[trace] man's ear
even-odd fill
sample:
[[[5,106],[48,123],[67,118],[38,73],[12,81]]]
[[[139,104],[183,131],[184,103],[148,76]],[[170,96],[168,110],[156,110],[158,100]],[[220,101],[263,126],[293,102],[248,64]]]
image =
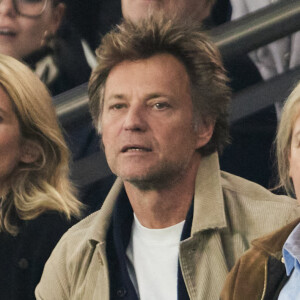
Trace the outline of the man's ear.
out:
[[[210,140],[214,132],[215,120],[202,120],[197,126],[197,133],[198,139],[196,147],[196,149],[198,149],[206,145]]]
[[[40,148],[38,144],[30,140],[26,139],[25,139],[22,145],[20,161],[24,163],[32,163],[38,160],[41,155],[40,150]]]
[[[51,24],[49,29],[51,33],[51,34],[55,35],[57,31],[61,24],[62,20],[64,16],[66,7],[64,3],[60,3],[54,7],[53,10],[52,19]]]

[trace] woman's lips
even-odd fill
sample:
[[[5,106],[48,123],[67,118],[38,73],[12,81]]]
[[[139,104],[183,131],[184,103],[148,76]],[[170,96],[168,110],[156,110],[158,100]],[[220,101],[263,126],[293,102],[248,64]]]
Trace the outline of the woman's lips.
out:
[[[2,27],[0,27],[0,36],[11,37],[15,37],[16,35],[16,31],[10,28]]]

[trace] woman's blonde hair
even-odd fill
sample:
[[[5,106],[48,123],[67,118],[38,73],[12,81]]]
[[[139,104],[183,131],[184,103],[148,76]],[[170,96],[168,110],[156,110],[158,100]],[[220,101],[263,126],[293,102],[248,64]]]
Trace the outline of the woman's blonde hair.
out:
[[[18,234],[18,220],[30,220],[35,218],[46,211],[57,211],[63,214],[69,219],[73,216],[78,218],[81,214],[81,210],[82,204],[78,201],[74,195],[74,190],[69,180],[69,151],[67,147],[58,124],[56,114],[51,97],[43,84],[28,67],[13,58],[0,54],[0,85],[7,94],[12,104],[13,109],[18,119],[22,138],[28,140],[35,145],[39,152],[39,158],[32,163],[19,163],[10,178],[8,187],[9,193],[2,200],[0,218],[0,231],[6,231],[12,234]]]
[[[299,82],[286,101],[283,108],[281,119],[279,124],[275,141],[278,173],[278,187],[283,187],[287,193],[287,194],[292,196],[295,195],[294,187],[292,180],[289,175],[290,166],[289,159],[291,151],[291,144],[293,131],[295,123],[297,118],[300,114],[299,110],[300,108],[300,82]]]

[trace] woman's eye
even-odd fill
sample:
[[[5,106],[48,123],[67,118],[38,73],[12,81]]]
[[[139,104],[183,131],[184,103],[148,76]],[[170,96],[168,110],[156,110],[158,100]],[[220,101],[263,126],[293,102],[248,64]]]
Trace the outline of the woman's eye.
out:
[[[27,3],[31,4],[32,3],[37,3],[46,2],[42,0],[24,0],[22,1],[18,1],[21,3],[27,4]]]

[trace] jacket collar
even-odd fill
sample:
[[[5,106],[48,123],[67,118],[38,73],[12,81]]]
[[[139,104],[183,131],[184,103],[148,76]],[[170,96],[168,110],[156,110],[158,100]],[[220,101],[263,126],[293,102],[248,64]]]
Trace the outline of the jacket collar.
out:
[[[93,213],[90,217],[92,220],[92,224],[88,229],[86,234],[86,238],[90,241],[91,244],[100,243],[105,243],[106,237],[107,232],[110,225],[114,207],[117,199],[120,192],[123,187],[123,183],[121,179],[117,178],[111,189],[108,194],[100,210]]]
[[[194,215],[191,233],[193,235],[198,232],[209,229],[222,228],[227,226],[222,189],[221,180],[221,175],[218,156],[217,152],[204,157],[201,160],[196,179],[195,193],[194,198]]]
[[[222,192],[220,171],[219,166],[218,154],[216,152],[212,154],[204,157],[201,160],[196,179],[194,201],[194,209],[191,236],[198,232],[209,229],[222,228],[227,227],[224,205],[224,201]],[[110,224],[112,213],[117,199],[120,192],[123,187],[123,183],[121,179],[117,178],[105,200],[100,210],[93,214],[93,224],[87,231],[86,237],[92,244],[105,242],[107,230]],[[212,218],[212,211],[214,216]]]
[[[273,256],[279,260],[282,256],[282,248],[284,244],[288,237],[295,227],[299,224],[300,220],[300,217],[292,222],[285,226],[270,234],[264,236],[260,238],[253,240],[252,243],[253,246],[264,251],[269,255]]]

